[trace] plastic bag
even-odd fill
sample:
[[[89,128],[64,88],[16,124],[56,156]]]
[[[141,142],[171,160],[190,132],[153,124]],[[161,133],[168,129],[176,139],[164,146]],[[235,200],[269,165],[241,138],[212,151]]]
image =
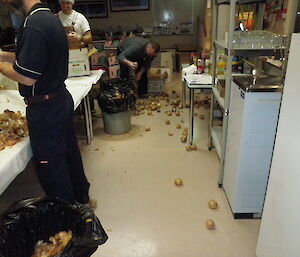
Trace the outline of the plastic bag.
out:
[[[109,114],[117,113],[125,111],[131,110],[135,107],[136,99],[134,92],[134,85],[132,80],[128,79],[112,79],[114,80],[101,81],[100,89],[100,93],[98,97],[97,97],[99,105],[103,111]]]
[[[53,236],[61,231],[67,231],[71,230],[73,234],[73,238],[67,248],[58,256],[63,257],[87,257],[97,250],[98,246],[106,242],[108,238],[98,219],[92,210],[83,205],[72,205],[60,199],[49,197],[43,198],[33,198],[17,202],[5,212],[1,219],[0,236],[0,257],[31,257],[34,251],[34,247],[39,240],[48,241],[49,237]]]

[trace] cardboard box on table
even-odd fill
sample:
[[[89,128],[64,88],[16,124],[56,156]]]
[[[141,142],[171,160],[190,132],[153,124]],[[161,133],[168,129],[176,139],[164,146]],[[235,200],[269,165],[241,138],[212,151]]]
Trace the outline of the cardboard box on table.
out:
[[[83,48],[79,49],[70,49],[69,52],[69,67],[68,77],[75,77],[86,76],[90,76],[90,64],[88,56],[88,49],[86,48]]]

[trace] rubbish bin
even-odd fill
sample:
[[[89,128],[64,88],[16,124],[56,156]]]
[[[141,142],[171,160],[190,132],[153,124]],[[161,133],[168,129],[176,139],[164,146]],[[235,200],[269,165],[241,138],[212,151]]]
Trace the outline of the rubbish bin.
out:
[[[136,98],[134,92],[134,85],[132,80],[128,79],[113,79],[115,80],[102,81],[100,87],[100,93],[98,97],[98,103],[102,110],[103,114],[104,128],[105,132],[110,134],[117,135],[126,133],[130,131],[131,127],[131,111],[135,106]]]
[[[65,231],[66,232],[71,231],[73,235],[72,239],[64,250],[54,257],[89,257],[97,250],[98,246],[106,242],[108,238],[98,219],[93,212],[87,207],[83,205],[72,205],[60,199],[49,197],[43,198],[34,198],[21,201],[16,203],[1,217],[0,236],[0,257],[30,257],[33,255],[35,246],[39,240],[46,242],[53,236],[59,232]]]
[[[122,112],[110,114],[103,112],[104,127],[104,131],[109,134],[116,135],[124,134],[130,131],[131,129],[131,115],[130,111],[125,111],[123,112]]]

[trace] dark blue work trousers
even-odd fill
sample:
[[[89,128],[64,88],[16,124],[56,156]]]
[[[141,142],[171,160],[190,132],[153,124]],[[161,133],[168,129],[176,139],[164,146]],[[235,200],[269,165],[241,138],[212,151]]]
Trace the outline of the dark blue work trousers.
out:
[[[33,159],[39,180],[47,196],[53,196],[58,197],[72,203],[76,201],[82,203],[86,203],[90,200],[88,193],[90,184],[88,182],[84,172],[80,151],[78,147],[77,140],[75,134],[73,118],[74,103],[72,97],[66,89],[64,94],[59,95],[52,99],[29,105],[26,110],[29,132],[33,154]]]

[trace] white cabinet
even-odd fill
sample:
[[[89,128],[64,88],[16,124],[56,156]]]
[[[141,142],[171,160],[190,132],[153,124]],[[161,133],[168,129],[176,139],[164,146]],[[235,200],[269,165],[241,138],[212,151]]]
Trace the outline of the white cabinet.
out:
[[[231,89],[228,130],[227,139],[225,163],[223,187],[235,218],[247,218],[260,217],[262,211],[265,195],[269,172],[273,149],[282,92],[244,92],[237,84],[233,83]]]

